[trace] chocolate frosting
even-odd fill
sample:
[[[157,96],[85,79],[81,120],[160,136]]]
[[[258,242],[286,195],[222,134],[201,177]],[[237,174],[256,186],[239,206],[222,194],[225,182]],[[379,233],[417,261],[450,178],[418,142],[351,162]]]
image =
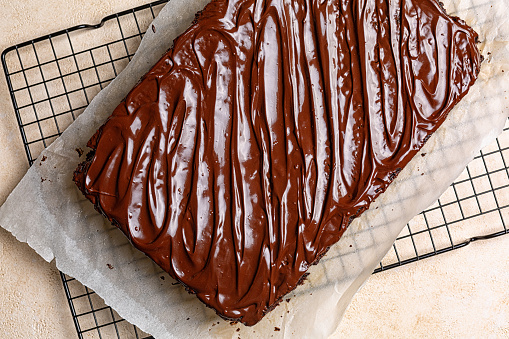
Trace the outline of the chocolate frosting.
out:
[[[187,31],[174,41],[174,45],[127,96],[89,142],[92,152],[75,173],[75,181],[89,200],[141,250],[222,317],[253,325],[301,282],[310,265],[317,262],[340,237],[355,216],[359,215],[388,185],[444,120],[451,109],[467,92],[479,73],[480,55],[476,45],[477,34],[458,18],[448,17],[435,0],[344,0],[340,1],[224,0],[210,3]]]

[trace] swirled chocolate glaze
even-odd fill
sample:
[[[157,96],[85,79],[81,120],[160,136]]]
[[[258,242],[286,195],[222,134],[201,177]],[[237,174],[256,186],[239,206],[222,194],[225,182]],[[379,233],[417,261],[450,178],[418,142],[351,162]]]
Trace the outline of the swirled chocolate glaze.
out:
[[[447,16],[434,0],[223,0],[210,3],[186,32],[174,41],[174,45],[129,94],[89,142],[93,151],[75,173],[75,181],[86,197],[142,251],[224,318],[255,324],[301,281],[310,265],[317,262],[330,246],[337,242],[353,218],[361,213],[388,185],[444,120],[451,109],[467,92],[479,73],[480,55],[476,45],[477,34],[459,19]]]

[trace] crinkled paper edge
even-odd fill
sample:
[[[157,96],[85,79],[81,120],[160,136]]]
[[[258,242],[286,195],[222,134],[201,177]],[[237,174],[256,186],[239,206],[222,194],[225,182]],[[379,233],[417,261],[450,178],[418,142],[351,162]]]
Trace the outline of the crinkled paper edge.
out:
[[[338,243],[334,245],[320,263],[309,270],[310,275],[305,284],[288,295],[290,302],[284,302],[255,326],[232,325],[221,320],[194,297],[188,294],[179,286],[173,286],[170,278],[164,275],[158,267],[137,251],[127,246],[125,238],[90,207],[74,186],[64,185],[81,159],[76,156],[76,148],[83,148],[90,137],[127,93],[169,47],[168,43],[185,30],[194,19],[194,15],[206,5],[207,0],[171,0],[153,22],[157,32],[147,32],[137,53],[129,65],[106,89],[99,93],[84,113],[49,148],[44,151],[0,209],[0,224],[22,242],[26,242],[48,262],[55,258],[59,269],[91,288],[123,317],[156,338],[205,337],[236,337],[240,333],[242,338],[272,336],[277,337],[327,337],[334,332],[351,299],[392,245],[401,230],[409,220],[436,200],[480,149],[491,141],[500,133],[509,113],[504,93],[509,87],[506,77],[500,77],[500,70],[508,65],[509,48],[498,32],[507,22],[497,22],[479,27],[475,23],[493,17],[504,8],[503,0],[491,3],[491,9],[473,11],[472,2],[457,0],[454,14],[463,18],[480,33],[481,41],[480,48],[483,55],[491,54],[484,62],[479,79],[462,102],[455,107],[446,121],[430,139],[421,151],[426,157],[415,157],[388,188],[363,215],[355,220]],[[102,248],[116,243],[123,250],[109,252]],[[62,200],[62,191],[69,197]],[[110,269],[103,263],[112,263]],[[65,216],[58,214],[65,211]]]

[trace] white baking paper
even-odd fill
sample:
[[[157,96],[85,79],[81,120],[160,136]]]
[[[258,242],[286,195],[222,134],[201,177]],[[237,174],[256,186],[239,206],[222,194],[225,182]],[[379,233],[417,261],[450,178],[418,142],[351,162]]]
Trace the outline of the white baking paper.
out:
[[[398,177],[361,217],[355,220],[341,239],[318,264],[309,270],[310,275],[305,283],[288,296],[289,302],[285,301],[255,326],[232,325],[222,320],[193,296],[186,292],[149,259],[133,247],[120,231],[110,225],[79,192],[72,181],[73,170],[84,158],[77,155],[76,148],[86,149],[85,144],[126,94],[171,45],[171,41],[189,26],[196,13],[204,7],[209,0],[171,0],[154,22],[156,32],[148,31],[137,54],[126,69],[104,90],[95,98],[85,112],[49,147],[44,151],[0,209],[0,224],[22,241],[26,242],[48,261],[55,259],[57,268],[91,288],[123,317],[156,338],[240,337],[321,338],[330,336],[335,330],[354,293],[359,289],[388,250],[406,223],[438,198],[479,150],[499,134],[509,113],[506,92],[509,88],[509,80],[502,71],[509,71],[509,26],[504,16],[507,10],[504,0],[451,0],[444,3],[448,13],[461,17],[480,34],[480,50],[485,58],[479,78],[466,97],[450,114],[446,122],[429,140],[418,156],[402,171]]]

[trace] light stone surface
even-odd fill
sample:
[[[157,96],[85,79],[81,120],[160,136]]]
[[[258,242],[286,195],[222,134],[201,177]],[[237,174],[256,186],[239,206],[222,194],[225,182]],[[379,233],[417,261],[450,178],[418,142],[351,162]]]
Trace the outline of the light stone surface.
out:
[[[472,244],[462,249],[372,276],[354,298],[337,333],[337,337],[367,338],[410,337],[509,337],[509,235],[496,239]],[[74,338],[76,334],[58,272],[53,264],[48,264],[26,244],[19,242],[5,230],[0,229],[0,338]],[[83,23],[97,23],[103,16],[149,2],[140,0],[81,1],[33,0],[12,1],[0,0],[2,19],[0,23],[0,50],[17,43],[64,28]],[[0,159],[0,204],[4,201],[9,193],[24,174],[28,167],[6,83],[2,72],[0,84]],[[491,225],[471,225],[480,229]]]

